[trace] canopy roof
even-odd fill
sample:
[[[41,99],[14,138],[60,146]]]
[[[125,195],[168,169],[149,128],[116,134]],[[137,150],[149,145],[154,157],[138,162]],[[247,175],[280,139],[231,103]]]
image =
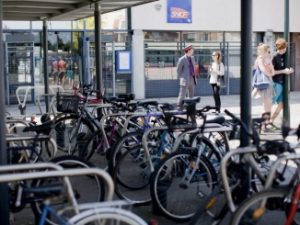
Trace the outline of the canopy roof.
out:
[[[33,21],[46,19],[49,20],[75,20],[84,18],[90,16],[94,15],[94,7],[96,2],[100,3],[101,9],[101,14],[102,14],[121,9],[139,5],[151,2],[158,1],[156,0],[92,0],[2,0],[3,4],[3,20],[29,20]]]

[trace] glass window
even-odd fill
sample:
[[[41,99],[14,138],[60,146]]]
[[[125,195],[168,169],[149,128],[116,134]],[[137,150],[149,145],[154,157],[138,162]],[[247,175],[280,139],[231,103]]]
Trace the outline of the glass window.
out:
[[[179,32],[168,32],[152,31],[148,31],[144,33],[144,35],[145,41],[158,42],[178,42],[179,40]]]
[[[239,42],[241,41],[240,32],[225,32],[225,41],[230,42]]]

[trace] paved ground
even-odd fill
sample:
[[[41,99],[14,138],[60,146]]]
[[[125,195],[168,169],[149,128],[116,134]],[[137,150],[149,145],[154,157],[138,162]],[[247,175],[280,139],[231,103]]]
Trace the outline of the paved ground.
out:
[[[300,123],[300,117],[296,117],[300,114],[300,92],[290,92],[290,115],[291,125],[295,124],[295,126]],[[222,109],[227,109],[234,113],[239,114],[240,112],[240,95],[222,95],[221,98],[222,105]],[[258,117],[262,113],[263,109],[261,99],[252,99],[252,113],[253,117]],[[26,108],[26,117],[29,117],[34,114],[39,114],[39,109],[36,105],[32,104],[28,104]],[[201,101],[197,106],[199,107],[213,104],[213,96],[201,96]],[[6,106],[6,111],[7,111],[16,116],[21,116],[17,105]],[[164,102],[175,103],[177,98],[161,98],[157,101]],[[278,119],[275,123],[279,124],[282,117],[278,117]],[[42,105],[42,111],[45,112],[45,107],[46,106]],[[241,105],[243,106],[243,101]]]
[[[300,92],[292,92],[290,95],[290,110],[291,114],[290,118],[291,122],[291,127],[297,127],[300,122]],[[236,114],[240,114],[240,96],[236,95],[229,96],[221,96],[222,109],[227,109]],[[174,222],[162,217],[151,214],[151,206],[144,206],[142,207],[135,208],[132,210],[139,215],[147,220],[151,218],[156,218],[159,222],[160,225],[178,224]],[[16,217],[16,221],[11,224],[18,225],[24,225],[33,224],[32,219],[30,216],[31,210],[26,210],[20,214]],[[262,112],[262,105],[260,99],[252,100],[252,113],[253,117],[259,117]],[[201,97],[201,101],[198,106],[199,107],[213,104],[213,100],[212,96],[205,96]],[[28,105],[26,111],[26,116],[28,117],[34,114],[38,114],[38,108],[34,105]],[[16,105],[6,106],[6,111],[10,112],[13,115],[21,115]],[[165,98],[163,99],[159,99],[159,101],[164,102],[168,102],[175,103],[177,98]],[[278,125],[280,125],[280,121],[282,117],[281,115],[275,122]],[[186,225],[188,223],[181,223],[182,225]]]

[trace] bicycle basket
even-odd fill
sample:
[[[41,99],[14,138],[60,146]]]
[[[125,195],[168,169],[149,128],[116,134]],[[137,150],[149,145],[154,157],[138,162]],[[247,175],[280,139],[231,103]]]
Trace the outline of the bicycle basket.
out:
[[[62,95],[58,93],[57,94],[57,110],[58,112],[69,113],[78,113],[79,100],[79,96],[75,95],[65,95],[67,94]]]

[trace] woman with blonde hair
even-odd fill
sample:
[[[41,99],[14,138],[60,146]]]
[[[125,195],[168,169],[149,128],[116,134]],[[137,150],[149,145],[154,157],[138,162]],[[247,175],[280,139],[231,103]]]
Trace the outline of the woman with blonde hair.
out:
[[[221,108],[220,91],[220,80],[219,80],[221,76],[224,76],[225,72],[224,64],[222,62],[222,57],[221,52],[217,51],[216,51],[212,53],[212,57],[213,61],[211,65],[209,70],[210,74],[210,79],[209,83],[211,84],[213,92],[214,102],[215,100],[216,113],[220,113]]]
[[[262,43],[258,45],[257,50],[257,57],[255,61],[254,66],[255,69],[259,69],[263,74],[265,74],[270,84],[267,88],[263,90],[259,90],[256,88],[254,88],[252,94],[255,96],[260,96],[262,97],[263,107],[264,108],[263,117],[267,119],[266,127],[270,121],[270,119],[272,104],[272,99],[274,95],[273,85],[272,78],[275,74],[274,68],[272,62],[272,58],[270,49],[269,45],[265,44],[266,43]]]

